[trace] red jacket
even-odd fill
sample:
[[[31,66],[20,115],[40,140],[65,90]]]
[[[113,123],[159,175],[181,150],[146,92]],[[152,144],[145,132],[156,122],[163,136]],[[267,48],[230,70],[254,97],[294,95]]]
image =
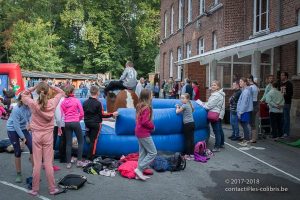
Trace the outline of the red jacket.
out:
[[[154,129],[154,125],[152,120],[150,117],[150,108],[146,107],[143,107],[141,112],[139,116],[137,116],[135,131],[135,133],[136,137],[141,138],[143,138],[150,137],[151,133]]]
[[[195,95],[193,100],[197,100],[200,99],[200,92],[198,86],[194,86],[193,88]]]

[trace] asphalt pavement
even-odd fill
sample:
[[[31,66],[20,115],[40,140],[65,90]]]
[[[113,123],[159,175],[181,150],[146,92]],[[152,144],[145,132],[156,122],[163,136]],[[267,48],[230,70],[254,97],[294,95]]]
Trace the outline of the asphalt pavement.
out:
[[[26,193],[26,186],[25,182],[20,184],[14,183],[15,176],[14,159],[13,154],[4,153],[0,153],[0,200],[4,199],[13,200],[42,199],[46,200],[50,199],[63,200],[67,199],[78,200],[122,200],[126,199],[135,200],[183,200],[187,199],[196,200],[204,200],[208,199],[215,200],[249,200],[247,199],[265,200],[269,199],[276,200],[294,200],[299,199],[300,191],[300,149],[292,147],[266,139],[258,140],[258,143],[247,148],[243,148],[235,142],[226,140],[227,143],[224,149],[213,157],[206,163],[199,163],[192,161],[188,161],[185,171],[175,172],[154,173],[151,179],[144,182],[137,180],[132,180],[126,179],[118,175],[115,177],[106,177],[102,176],[85,174],[81,169],[77,168],[66,169],[65,165],[55,161],[57,165],[62,169],[54,174],[57,181],[65,175],[70,173],[81,174],[87,176],[89,183],[84,185],[84,187],[77,191],[70,190],[63,194],[52,196],[48,194],[47,185],[44,171],[42,172],[41,183],[40,196],[36,197],[32,197]],[[22,153],[22,170],[24,178],[31,176],[31,163],[28,161],[29,153]],[[0,139],[7,137],[4,123],[0,122]],[[230,134],[230,129],[225,126],[224,131],[227,138]],[[214,139],[212,134],[209,143],[209,148],[213,147]]]

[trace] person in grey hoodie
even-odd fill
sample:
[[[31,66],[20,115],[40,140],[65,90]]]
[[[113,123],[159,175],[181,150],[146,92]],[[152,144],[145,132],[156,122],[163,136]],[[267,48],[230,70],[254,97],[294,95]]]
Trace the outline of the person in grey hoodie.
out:
[[[219,81],[215,80],[216,81],[212,81],[211,87],[212,93],[208,100],[208,102],[202,102],[200,101],[201,100],[195,101],[209,111],[219,113],[219,120],[216,122],[211,122],[211,124],[213,131],[215,135],[215,145],[213,150],[211,151],[215,152],[219,152],[221,147],[222,149],[224,146],[224,133],[222,127],[222,119],[224,118],[225,110],[225,94],[222,89]]]
[[[240,143],[239,144],[246,147],[250,139],[250,132],[249,128],[250,118],[251,113],[253,110],[253,99],[251,89],[248,85],[248,81],[246,78],[242,77],[239,82],[241,89],[242,87],[242,92],[239,98],[237,106],[237,111],[238,117],[241,123],[244,133],[244,140]]]
[[[130,89],[134,91],[137,84],[137,73],[132,62],[131,61],[127,61],[126,66],[119,80],[120,81],[111,81],[108,86],[104,89],[106,96],[108,92],[111,91],[118,89],[122,90],[123,89]]]

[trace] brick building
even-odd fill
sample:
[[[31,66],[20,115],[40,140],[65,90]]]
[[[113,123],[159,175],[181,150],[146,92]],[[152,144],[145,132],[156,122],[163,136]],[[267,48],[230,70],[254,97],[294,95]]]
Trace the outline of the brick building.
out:
[[[162,80],[170,77],[182,79],[187,78],[198,81],[201,93],[201,100],[207,100],[208,88],[212,80],[220,80],[227,96],[230,96],[230,87],[233,80],[242,76],[248,76],[251,74],[256,78],[260,87],[264,88],[265,84],[265,80],[270,73],[276,75],[282,71],[288,72],[294,85],[294,92],[292,114],[295,120],[300,117],[300,48],[300,25],[300,0],[161,0],[160,78]]]

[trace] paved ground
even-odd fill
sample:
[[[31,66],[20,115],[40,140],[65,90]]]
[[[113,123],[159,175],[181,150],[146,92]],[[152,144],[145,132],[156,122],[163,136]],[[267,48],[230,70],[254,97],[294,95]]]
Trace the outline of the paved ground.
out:
[[[13,161],[13,154],[0,153],[0,199],[22,200],[33,199],[49,199],[66,200],[64,199],[82,200],[86,199],[93,200],[99,199],[106,200],[132,199],[137,200],[145,199],[174,200],[182,200],[189,199],[202,200],[206,199],[219,200],[234,199],[232,200],[263,199],[294,200],[299,199],[300,189],[300,150],[296,148],[291,147],[268,140],[261,140],[252,148],[248,150],[240,150],[237,144],[228,140],[222,152],[218,153],[206,164],[189,161],[186,170],[174,173],[167,172],[163,173],[155,173],[153,177],[146,182],[125,179],[119,176],[112,178],[108,177],[88,175],[76,168],[67,170],[64,165],[56,164],[63,168],[54,175],[58,179],[69,173],[84,174],[92,184],[86,184],[83,188],[78,191],[69,191],[65,194],[54,196],[48,195],[46,182],[44,174],[42,176],[40,193],[42,196],[34,198],[26,194],[22,189],[26,188],[26,184],[14,184],[15,172]],[[31,167],[28,161],[28,154],[22,155],[24,177],[29,177],[31,174]],[[5,129],[2,124],[0,128],[0,138],[6,137]],[[230,133],[229,129],[225,129],[226,139]],[[273,190],[289,190],[286,192],[276,192]],[[211,138],[209,146],[211,147],[214,139]],[[257,188],[261,192],[254,192]]]

